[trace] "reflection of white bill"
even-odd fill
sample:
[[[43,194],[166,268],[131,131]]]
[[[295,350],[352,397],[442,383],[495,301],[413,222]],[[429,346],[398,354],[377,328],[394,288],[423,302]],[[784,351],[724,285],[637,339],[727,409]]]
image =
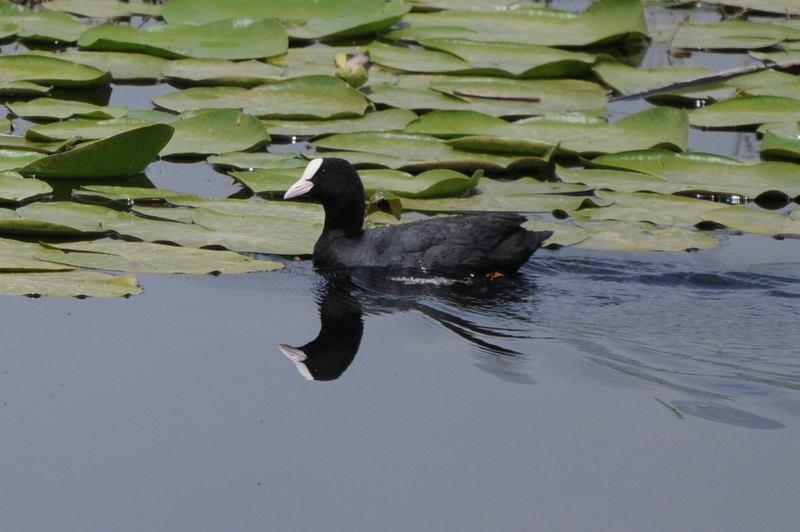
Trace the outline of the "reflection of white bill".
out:
[[[306,380],[313,381],[314,379],[308,368],[304,362],[307,358],[307,356],[301,349],[284,344],[280,344],[279,347],[282,353],[295,364],[297,370]]]

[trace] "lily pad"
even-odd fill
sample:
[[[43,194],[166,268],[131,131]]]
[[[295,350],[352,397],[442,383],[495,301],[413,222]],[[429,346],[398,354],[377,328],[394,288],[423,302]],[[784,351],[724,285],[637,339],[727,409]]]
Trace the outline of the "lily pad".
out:
[[[598,0],[586,11],[580,14],[544,8],[531,8],[506,11],[442,11],[434,13],[411,13],[402,20],[410,26],[390,33],[387,38],[399,40],[414,40],[426,38],[462,38],[478,41],[510,42],[554,46],[586,46],[613,42],[632,37],[642,37],[648,34],[642,3],[638,0]]]
[[[567,154],[578,154],[605,153],[626,150],[632,146],[653,147],[667,147],[673,149],[686,149],[688,133],[688,123],[685,111],[662,107],[640,111],[613,124],[577,115],[555,116],[527,119],[511,123],[482,114],[466,111],[442,111],[430,113],[421,117],[407,126],[406,131],[412,133],[427,134],[450,139],[448,143],[457,148],[486,151],[515,151],[526,153],[544,146],[559,146],[558,151]],[[652,128],[654,123],[660,124],[659,128]]]
[[[21,39],[59,44],[64,43],[74,43],[91,26],[85,25],[75,18],[64,13],[43,11],[30,11],[26,10],[12,15],[0,15],[0,24],[11,23],[16,27],[15,35]]]
[[[225,85],[249,87],[280,80],[283,74],[283,68],[259,61],[251,60],[237,62],[219,59],[182,59],[165,62],[162,71],[164,77],[169,80],[175,80],[205,85]]]
[[[666,226],[681,224],[687,226],[692,226],[703,221],[708,212],[727,207],[715,202],[673,195],[641,193],[603,192],[599,195],[613,203],[609,206],[594,208],[584,209],[579,212],[582,217],[593,220],[611,220],[631,223],[644,222]]]
[[[710,75],[710,70],[702,66],[667,66],[650,68],[629,66],[615,61],[605,60],[598,62],[592,69],[602,81],[622,94],[628,94],[645,91],[670,85],[675,83],[688,81],[705,76]]]
[[[203,155],[216,154],[250,149],[266,143],[269,139],[266,128],[257,118],[244,114],[237,110],[225,109],[201,111],[191,116],[172,123],[174,134],[168,143],[159,153],[163,156],[188,155]]]
[[[32,126],[27,129],[25,133],[26,138],[32,141],[43,142],[75,139],[83,141],[105,138],[127,131],[155,123],[133,118],[119,118],[106,120],[74,119]]]
[[[727,6],[740,8],[758,12],[764,12],[775,13],[781,15],[800,15],[800,4],[795,0],[704,0],[704,3],[715,5]]]
[[[359,46],[326,46],[315,44],[310,46],[301,48],[291,48],[283,55],[269,58],[268,63],[282,69],[282,78],[289,78],[316,75],[334,75],[336,71],[335,58],[340,53],[350,56],[364,54],[364,48]],[[370,69],[371,76],[374,69]]]
[[[723,128],[743,126],[753,126],[766,123],[785,122],[797,122],[800,118],[800,100],[788,98],[769,96],[747,96],[718,102],[706,107],[690,111],[689,116],[690,123],[695,126],[714,128]]]
[[[489,170],[498,170],[531,168],[547,164],[554,150],[544,145],[538,155],[531,155],[520,157],[510,157],[484,153],[473,153],[455,149],[444,142],[432,136],[384,132],[367,132],[335,135],[314,141],[315,147],[333,150],[342,150],[347,153],[319,153],[321,157],[334,156],[347,158],[353,163],[361,165],[368,164],[396,169],[420,169],[447,168],[465,171],[480,169]]]
[[[133,81],[158,80],[162,78],[162,67],[169,62],[163,58],[145,54],[135,53],[91,51],[69,51],[49,52],[36,51],[31,53],[39,56],[55,58],[93,67],[99,70],[109,72],[112,79],[119,81]]]
[[[48,98],[38,98],[27,102],[16,102],[7,104],[8,109],[17,116],[25,118],[50,119],[62,120],[73,117],[96,119],[122,118],[127,114],[127,107],[118,105],[112,106],[100,106],[83,102],[60,100]]]
[[[213,87],[191,88],[156,97],[153,101],[157,106],[177,112],[215,108],[242,109],[245,113],[261,117],[296,119],[337,118],[362,116],[368,104],[362,93],[350,88],[346,83],[331,76],[308,76],[248,89],[236,87]]]
[[[628,223],[616,221],[607,221],[587,220],[579,218],[576,223],[588,232],[588,238],[579,243],[576,247],[586,249],[640,252],[659,251],[681,251],[695,249],[709,249],[715,247],[718,243],[716,239],[702,232],[676,227],[658,227],[649,223]]]
[[[9,133],[11,130],[11,121],[6,118],[0,118],[0,133]]]
[[[221,155],[213,156],[208,158],[208,162],[213,165],[218,166],[245,170],[252,169],[303,168],[309,163],[305,159],[299,158],[294,153],[238,152],[234,152]]]
[[[0,81],[0,95],[6,96],[7,95],[28,96],[45,95],[49,93],[52,87],[29,82],[6,82]]]
[[[288,39],[282,27],[273,21],[267,19],[261,20],[242,19],[238,20],[225,20],[197,26],[177,26],[173,25],[151,26],[140,30],[129,26],[111,25],[94,26],[81,35],[78,44],[82,49],[144,53],[169,58],[187,57],[217,59],[255,59],[282,54],[288,48]]]
[[[49,0],[41,4],[43,8],[54,11],[64,12],[91,18],[127,18],[133,15],[156,17],[161,15],[162,6],[158,4],[139,2],[124,2],[113,0]]]
[[[35,142],[30,140],[22,136],[16,135],[0,134],[0,149],[7,149],[18,150],[41,153],[53,153],[61,151],[71,144],[73,141]]]
[[[532,219],[521,225],[525,228],[532,231],[551,231],[553,234],[543,242],[543,247],[562,247],[571,246],[580,243],[588,238],[588,233],[585,229],[566,223],[560,223],[548,222],[537,219]]]
[[[376,41],[367,48],[372,62],[383,66],[407,72],[465,74],[518,77],[523,78],[545,78],[574,77],[586,74],[595,60],[593,55],[533,45],[506,43],[482,43],[456,39],[422,39],[421,44],[437,50],[422,50],[384,44]]]
[[[781,123],[777,124],[765,124],[758,129],[763,135],[760,150],[762,157],[777,158],[782,158],[796,160],[800,160],[800,130],[797,123]]]
[[[138,273],[167,273],[200,275],[211,273],[242,273],[262,271],[272,271],[284,268],[280,262],[258,260],[227,251],[195,249],[148,243],[127,242],[116,240],[87,241],[64,244],[51,244],[47,247],[63,252],[56,256],[48,256],[48,260],[82,268],[97,269]]]
[[[800,181],[798,177],[796,164],[776,162],[745,162],[712,154],[696,153],[678,154],[660,150],[621,153],[599,157],[589,162],[593,166],[601,168],[636,171],[664,178],[668,184],[679,186],[680,190],[702,192],[727,196],[735,195],[756,198],[768,195],[786,198],[800,198]]]
[[[21,168],[45,155],[41,153],[10,149],[0,149],[0,172],[4,172],[10,170],[15,170]]]
[[[291,37],[299,39],[313,39],[335,37],[340,38],[364,35],[384,30],[399,20],[411,8],[402,2],[377,0],[295,0],[288,2],[277,0],[208,0],[204,2],[201,10],[192,0],[170,0],[164,8],[164,16],[169,24],[201,24],[229,18],[245,18],[254,19],[275,18],[283,24]]]
[[[786,215],[741,205],[710,211],[704,216],[703,221],[711,222],[723,225],[729,228],[743,232],[777,236],[800,237],[800,220],[794,219]]]
[[[31,163],[21,169],[20,174],[35,177],[72,178],[110,178],[131,176],[143,171],[169,141],[174,131],[172,127],[164,124],[154,124],[125,132],[103,139],[82,144],[71,150],[47,156]]]
[[[345,133],[369,131],[402,131],[409,123],[417,118],[416,114],[410,111],[402,109],[390,109],[388,110],[366,113],[363,117],[326,120],[265,120],[264,123],[268,130],[274,135],[290,137],[314,137],[337,133]]]
[[[557,211],[574,212],[583,206],[587,200],[578,196],[567,196],[552,194],[538,194],[510,196],[502,196],[490,194],[476,194],[471,196],[456,198],[422,199],[406,199],[402,202],[404,210],[436,213],[443,212],[449,213],[466,212],[511,212],[546,213]]]
[[[705,49],[738,49],[745,50],[769,48],[787,40],[800,40],[800,30],[775,24],[763,24],[749,21],[734,20],[705,24],[686,24],[680,26],[672,41],[672,46],[678,48]]]
[[[47,196],[52,192],[52,188],[45,182],[31,178],[24,178],[20,175],[5,171],[0,173],[0,202],[7,203],[18,203],[38,199]]]
[[[12,295],[29,295],[55,297],[120,297],[141,294],[141,289],[133,275],[113,276],[99,272],[83,271],[68,271],[64,272],[6,273],[0,274],[0,293]]]
[[[83,65],[60,59],[27,54],[0,56],[0,82],[29,82],[44,85],[50,85],[62,87],[76,87],[94,85],[106,82],[109,77],[107,72],[90,66]]]

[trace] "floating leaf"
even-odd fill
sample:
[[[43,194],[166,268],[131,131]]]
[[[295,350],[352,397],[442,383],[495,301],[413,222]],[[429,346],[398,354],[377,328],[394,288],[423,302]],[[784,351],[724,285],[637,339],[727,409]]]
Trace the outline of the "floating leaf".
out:
[[[7,149],[27,151],[42,153],[52,153],[60,151],[72,143],[71,141],[41,142],[34,142],[24,137],[16,135],[8,135],[0,134],[0,149]]]
[[[278,55],[286,51],[288,44],[286,33],[277,23],[267,19],[261,20],[242,19],[240,20],[225,20],[198,26],[178,26],[172,25],[152,26],[139,30],[130,26],[110,25],[95,26],[83,33],[78,41],[79,47],[95,50],[130,52],[139,52],[169,58],[187,57],[217,59],[252,59]]]
[[[101,140],[85,143],[71,150],[51,155],[35,161],[22,168],[19,173],[28,176],[62,178],[109,178],[130,176],[142,172],[172,137],[173,127],[162,124],[154,124],[121,133]]]
[[[18,55],[0,55],[0,82],[27,82],[64,87],[75,87],[93,85],[107,81],[108,76],[106,72],[90,66],[82,65],[56,58],[24,54]]]
[[[366,113],[363,117],[326,120],[265,120],[264,123],[271,134],[290,137],[314,137],[336,133],[345,133],[371,131],[402,131],[409,123],[418,117],[415,113],[401,109],[390,109],[388,110]]]
[[[579,76],[585,74],[594,62],[594,55],[572,52],[541,46],[507,43],[481,43],[455,39],[424,39],[420,41],[426,46],[437,50],[424,50],[388,45],[375,41],[367,48],[372,61],[383,66],[407,72],[467,74],[529,78],[549,78]]]
[[[475,188],[480,178],[480,172],[476,172],[472,177],[451,170],[441,169],[423,172],[416,176],[405,172],[382,169],[361,171],[360,176],[365,187],[366,198],[370,196],[376,191],[385,191],[403,198],[421,198],[444,197],[462,194]],[[232,176],[256,193],[282,194],[302,175],[302,168],[277,168],[275,169],[264,169],[246,172],[232,172]]]
[[[726,196],[733,195],[755,198],[778,195],[785,199],[800,197],[800,181],[798,177],[796,165],[790,163],[772,162],[743,162],[733,159],[712,154],[696,153],[678,154],[666,151],[654,150],[622,153],[604,156],[592,160],[590,164],[602,168],[631,170],[665,178],[668,184],[678,186],[679,190],[712,193]]]
[[[396,169],[412,169],[448,168],[466,171],[479,169],[490,170],[502,170],[514,168],[527,168],[546,165],[554,151],[544,146],[537,156],[511,157],[489,154],[468,152],[455,149],[440,140],[430,136],[395,133],[369,132],[334,135],[315,141],[315,147],[335,150],[343,150],[351,153],[319,153],[321,157],[333,156],[344,157],[357,164],[371,164]]]
[[[628,223],[616,221],[602,221],[578,219],[577,224],[588,232],[588,238],[577,244],[577,248],[605,250],[643,252],[656,251],[681,251],[693,249],[709,249],[715,247],[718,243],[716,239],[702,232],[675,227],[660,228],[650,223]]]
[[[5,118],[0,118],[0,133],[9,133],[11,130],[11,121]]]
[[[67,271],[65,272],[9,273],[0,274],[0,293],[15,295],[30,295],[56,297],[74,297],[78,296],[95,297],[118,297],[141,294],[141,289],[133,275],[113,276],[97,272],[85,271]]]
[[[675,83],[688,81],[705,76],[710,75],[710,70],[702,66],[665,66],[653,68],[633,67],[611,60],[604,60],[598,62],[592,69],[602,81],[622,94],[630,94],[667,86]]]
[[[800,15],[800,4],[795,0],[704,0],[704,3],[708,4],[735,7],[758,12],[765,12],[776,13],[780,15]]]
[[[655,192],[669,194],[680,191],[684,188],[682,185],[672,184],[662,177],[631,171],[599,169],[569,168],[556,165],[556,176],[566,183],[579,183],[597,189],[611,190],[619,192]]]
[[[466,111],[443,111],[430,113],[421,117],[407,126],[406,131],[413,133],[428,134],[451,139],[448,143],[457,148],[482,151],[527,153],[560,143],[558,151],[569,154],[585,154],[615,152],[628,149],[632,146],[651,147],[666,147],[674,149],[685,149],[687,144],[688,125],[685,111],[662,107],[658,107],[631,115],[613,124],[608,124],[603,121],[573,115],[561,117],[556,116],[527,119],[512,123],[478,113]],[[659,128],[653,128],[652,123],[659,123]]]
[[[579,14],[543,8],[531,8],[506,11],[483,12],[465,11],[445,11],[421,14],[411,13],[402,20],[410,26],[387,34],[388,39],[413,40],[424,38],[464,38],[477,41],[511,42],[541,45],[564,46],[587,46],[647,35],[647,30],[642,3],[638,0],[598,0],[586,12]]]
[[[162,70],[164,77],[168,79],[207,85],[227,85],[248,87],[276,81],[282,78],[283,68],[259,61],[252,60],[236,62],[220,59],[183,59],[166,62]]]
[[[263,144],[269,140],[266,128],[257,118],[244,114],[237,110],[224,110],[215,110],[201,111],[191,116],[172,123],[174,134],[167,145],[159,152],[163,156],[186,155],[201,155],[216,154],[253,148]]]
[[[48,195],[52,192],[52,188],[45,182],[31,178],[24,178],[20,175],[9,172],[2,172],[0,175],[0,202],[7,203],[17,203],[37,199]],[[0,150],[0,154],[4,153]]]
[[[242,273],[262,271],[272,271],[284,268],[280,262],[256,260],[233,252],[185,248],[158,244],[129,242],[114,240],[100,240],[102,241],[78,242],[63,244],[52,244],[47,246],[62,251],[58,256],[48,256],[48,260],[82,268],[109,270],[136,273],[160,273],[193,274],[198,275],[212,273]]]
[[[45,12],[24,11],[10,16],[0,15],[0,24],[11,23],[16,27],[16,36],[26,40],[57,43],[74,43],[90,27],[83,24],[77,19],[64,13],[43,11]]]
[[[586,200],[578,196],[564,196],[553,194],[502,196],[490,194],[476,194],[476,195],[460,198],[418,199],[403,199],[403,209],[408,210],[437,213],[442,212],[452,213],[459,212],[516,212],[539,213],[558,211],[573,212],[580,208]]]
[[[330,76],[308,76],[248,89],[233,87],[192,88],[156,97],[153,102],[160,107],[178,112],[214,108],[219,109],[224,108],[243,109],[246,113],[261,117],[288,118],[334,118],[360,116],[364,113],[367,103],[363,95],[342,81]]]
[[[42,95],[49,93],[52,88],[51,86],[46,86],[28,82],[8,82],[0,81],[0,95],[17,95],[21,96]]]
[[[124,2],[113,0],[49,0],[41,4],[45,9],[69,13],[90,18],[125,18],[136,15],[156,17],[161,15],[161,5],[157,4],[141,2]]]
[[[134,118],[119,118],[106,120],[74,119],[32,126],[27,129],[25,133],[26,138],[32,141],[43,142],[73,139],[82,140],[94,140],[108,137],[154,123]]]
[[[127,107],[118,105],[112,106],[100,106],[83,102],[60,100],[48,98],[38,98],[27,102],[17,102],[6,104],[10,111],[16,115],[23,118],[66,119],[72,117],[92,118],[97,119],[119,118],[127,115]]]
[[[718,102],[706,107],[690,111],[689,116],[690,123],[695,126],[715,128],[721,128],[758,125],[766,123],[785,122],[797,122],[800,118],[800,100],[789,98],[766,96],[747,96]]]
[[[248,152],[234,152],[221,155],[209,157],[208,162],[213,165],[242,169],[245,170],[259,168],[269,169],[278,168],[304,168],[308,162],[304,159],[300,158],[294,153],[272,153],[260,152],[256,153]]]
[[[602,192],[601,197],[611,201],[612,205],[600,208],[583,209],[580,213],[582,217],[593,220],[612,220],[632,223],[643,222],[667,226],[677,224],[694,225],[704,220],[707,212],[726,207],[715,202],[672,195],[640,193]]]
[[[269,64],[282,68],[282,78],[288,78],[315,75],[334,75],[336,71],[335,57],[342,53],[349,55],[360,55],[364,53],[364,48],[357,46],[329,46],[313,45],[302,48],[290,48],[284,55],[268,58]]]
[[[727,208],[710,211],[703,217],[703,221],[720,224],[735,230],[751,233],[780,236],[800,237],[800,221],[785,215],[740,205]]]
[[[283,24],[291,37],[301,39],[313,39],[333,37],[341,38],[364,35],[384,30],[399,20],[411,8],[401,2],[376,0],[295,0],[288,2],[277,0],[205,0],[201,10],[192,0],[170,0],[164,8],[164,16],[169,24],[200,24],[230,18],[247,18],[252,19],[275,18]]]
[[[0,149],[0,172],[4,172],[10,170],[15,170],[25,166],[30,163],[44,156],[43,154],[36,152],[32,152],[20,150],[9,149]]]
[[[64,60],[79,64],[91,66],[102,71],[107,71],[114,80],[121,81],[132,81],[155,80],[162,79],[161,68],[169,62],[161,57],[137,53],[86,51],[70,51],[48,52],[36,51],[31,53],[36,55]]]
[[[747,21],[734,20],[705,24],[686,24],[680,26],[672,41],[672,46],[678,48],[707,49],[739,49],[746,50],[753,49],[768,48],[787,40],[800,40],[800,30],[775,24],[764,24]]]
[[[759,128],[759,132],[763,133],[763,138],[761,144],[760,150],[762,157],[781,158],[800,160],[800,130],[797,123],[780,123],[778,124],[765,124]]]
[[[532,231],[550,231],[554,234],[544,241],[543,246],[548,247],[552,246],[559,247],[564,247],[574,245],[580,243],[588,238],[588,233],[585,229],[566,223],[558,223],[548,222],[537,219],[530,219],[521,226]]]

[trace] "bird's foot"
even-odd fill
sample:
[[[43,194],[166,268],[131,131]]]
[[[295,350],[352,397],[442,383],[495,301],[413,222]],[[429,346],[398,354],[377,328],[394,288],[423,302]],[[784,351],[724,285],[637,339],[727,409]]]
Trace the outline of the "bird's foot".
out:
[[[494,271],[496,272],[491,272],[487,274],[486,273],[486,278],[490,280],[491,281],[504,277],[504,274],[500,272]]]

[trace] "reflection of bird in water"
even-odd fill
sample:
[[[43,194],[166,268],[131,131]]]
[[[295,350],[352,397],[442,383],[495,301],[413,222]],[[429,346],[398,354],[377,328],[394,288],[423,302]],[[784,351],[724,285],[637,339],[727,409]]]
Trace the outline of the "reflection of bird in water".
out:
[[[367,270],[350,270],[346,273],[327,274],[318,294],[318,300],[321,326],[316,338],[303,346],[295,347],[284,344],[280,345],[281,352],[294,363],[301,374],[308,380],[335,380],[344,372],[353,360],[359,348],[363,332],[363,313],[378,315],[406,311],[417,311],[463,339],[480,352],[490,355],[495,364],[484,360],[479,366],[502,378],[518,382],[531,382],[527,376],[513,371],[513,365],[496,363],[497,357],[508,362],[521,353],[496,342],[527,336],[524,331],[530,328],[532,294],[536,287],[528,280],[514,275],[493,281],[480,279],[463,282],[433,277],[387,278],[384,273]]]
[[[300,374],[308,380],[328,381],[337,379],[347,368],[353,360],[359,348],[363,332],[363,312],[358,301],[352,294],[349,286],[344,283],[325,282],[319,301],[320,331],[315,339],[300,347],[294,347],[284,344],[279,345],[282,353],[294,362]]]

